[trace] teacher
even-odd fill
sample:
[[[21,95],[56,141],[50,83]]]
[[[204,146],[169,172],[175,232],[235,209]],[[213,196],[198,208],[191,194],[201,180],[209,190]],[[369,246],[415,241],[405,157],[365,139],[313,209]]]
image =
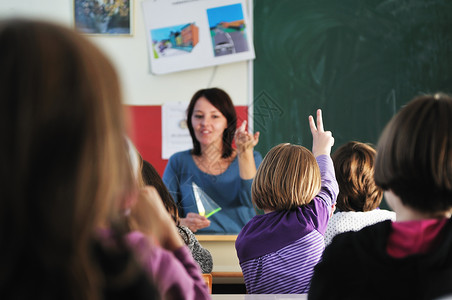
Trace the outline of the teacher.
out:
[[[228,94],[219,88],[210,88],[197,91],[193,96],[187,109],[187,123],[193,143],[193,149],[179,152],[171,156],[163,175],[163,179],[178,206],[181,218],[180,223],[190,228],[193,232],[204,233],[235,234],[239,233],[242,227],[256,214],[251,201],[251,185],[257,169],[262,160],[261,154],[253,150],[259,139],[259,132],[253,134],[246,131],[246,122],[245,120],[237,130],[237,118],[235,108]],[[193,190],[194,182],[201,190],[221,207],[220,211],[207,218],[199,214]],[[231,146],[235,140],[236,150]]]

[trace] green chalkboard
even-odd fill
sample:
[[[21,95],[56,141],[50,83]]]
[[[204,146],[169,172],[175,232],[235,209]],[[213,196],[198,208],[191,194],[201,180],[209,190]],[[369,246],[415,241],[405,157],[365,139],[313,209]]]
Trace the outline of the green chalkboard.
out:
[[[440,91],[452,93],[452,0],[392,0],[388,1],[364,0],[255,0],[253,9],[254,25],[254,41],[256,56],[254,63],[254,128],[262,132],[257,150],[264,154],[274,145],[284,142],[296,143],[311,148],[312,140],[308,125],[308,114],[314,114],[317,107],[324,111],[325,129],[332,131],[335,138],[335,148],[351,139],[376,144],[383,127],[398,109],[416,95]]]

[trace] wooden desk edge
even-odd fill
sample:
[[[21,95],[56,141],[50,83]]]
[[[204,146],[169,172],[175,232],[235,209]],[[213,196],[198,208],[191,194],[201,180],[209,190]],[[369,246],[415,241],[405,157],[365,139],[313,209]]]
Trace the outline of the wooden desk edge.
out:
[[[211,273],[213,277],[243,277],[243,273],[241,272],[213,272]]]
[[[235,242],[237,238],[237,235],[203,235],[199,234],[201,235],[195,235],[198,241],[202,242],[203,241],[231,241]]]

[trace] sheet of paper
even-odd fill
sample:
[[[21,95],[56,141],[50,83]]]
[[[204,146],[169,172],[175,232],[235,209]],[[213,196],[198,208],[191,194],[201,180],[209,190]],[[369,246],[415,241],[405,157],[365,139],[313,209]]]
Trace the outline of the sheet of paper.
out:
[[[174,153],[192,148],[192,140],[186,122],[186,110],[188,106],[189,102],[169,102],[162,105],[162,159],[167,159]]]
[[[246,60],[254,59],[255,56],[250,27],[251,24],[246,13],[245,0],[150,0],[142,2],[148,45],[148,50],[152,74],[162,74]]]

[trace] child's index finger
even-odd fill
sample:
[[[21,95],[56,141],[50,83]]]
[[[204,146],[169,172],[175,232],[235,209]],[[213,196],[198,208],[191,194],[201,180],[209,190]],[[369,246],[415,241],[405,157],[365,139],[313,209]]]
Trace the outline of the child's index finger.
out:
[[[317,128],[319,132],[324,132],[323,122],[322,113],[321,109],[318,109],[317,112]]]
[[[314,120],[314,118],[310,115],[308,119],[309,119],[309,123],[311,132],[313,134],[317,132],[317,130]]]

